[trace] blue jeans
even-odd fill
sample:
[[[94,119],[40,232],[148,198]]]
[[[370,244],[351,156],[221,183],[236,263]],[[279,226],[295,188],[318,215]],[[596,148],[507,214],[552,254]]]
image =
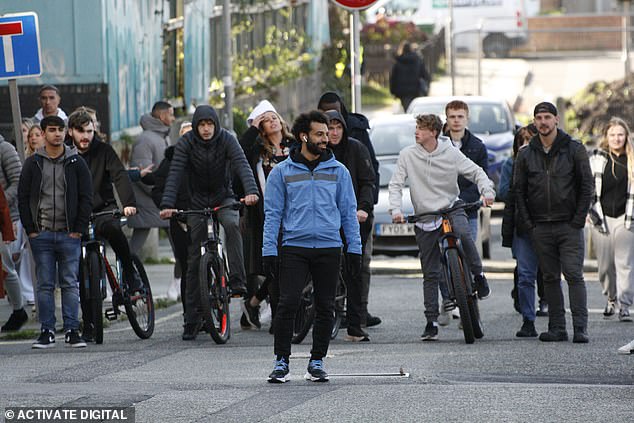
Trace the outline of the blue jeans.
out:
[[[527,235],[520,235],[514,233],[512,249],[516,258],[518,273],[518,290],[520,310],[523,318],[532,321],[536,319],[535,298],[535,292],[538,264],[538,259],[529,236]]]
[[[477,214],[474,216],[468,216],[469,226],[471,237],[474,243],[477,239],[478,227],[478,216]]]
[[[79,330],[79,282],[78,278],[81,240],[70,237],[68,232],[53,232],[45,231],[40,233],[35,237],[30,239],[31,246],[36,267],[37,279],[37,298],[40,321],[42,330],[55,331],[55,301],[54,292],[57,273],[61,292],[64,330]]]

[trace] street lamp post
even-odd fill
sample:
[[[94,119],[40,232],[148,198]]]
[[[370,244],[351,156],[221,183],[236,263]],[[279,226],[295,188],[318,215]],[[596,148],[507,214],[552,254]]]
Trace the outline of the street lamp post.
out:
[[[230,0],[223,0],[223,22],[224,44],[223,52],[224,60],[224,71],[223,80],[224,90],[225,118],[224,123],[225,127],[231,131],[234,129],[233,120],[233,113],[234,87],[232,77],[232,47],[231,18]]]

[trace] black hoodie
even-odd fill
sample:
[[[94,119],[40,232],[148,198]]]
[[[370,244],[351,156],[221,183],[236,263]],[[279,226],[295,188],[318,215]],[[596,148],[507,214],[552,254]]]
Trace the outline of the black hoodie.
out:
[[[407,97],[411,98],[427,94],[421,91],[421,85],[420,80],[423,79],[429,83],[430,77],[421,59],[416,52],[411,51],[398,56],[390,74],[390,91],[396,98]]]
[[[369,127],[368,119],[364,115],[357,113],[349,113],[341,97],[336,92],[325,92],[320,98],[318,104],[318,109],[326,111],[322,104],[325,103],[338,103],[340,106],[340,111],[342,116],[345,120],[349,137],[359,140],[367,149],[370,155],[372,165],[375,175],[375,183],[373,204],[378,203],[379,179],[380,181],[379,168],[379,164],[368,133]]]
[[[334,109],[326,112],[329,119],[341,122],[343,129],[343,135],[339,144],[329,146],[332,150],[337,160],[346,166],[351,176],[357,202],[357,208],[371,214],[373,209],[373,196],[376,178],[373,170],[369,153],[366,147],[359,141],[348,136],[346,123],[340,113]]]
[[[176,145],[173,158],[161,203],[161,209],[174,208],[183,176],[186,172],[188,179],[188,189],[192,208],[196,209],[219,206],[225,199],[235,196],[232,189],[232,171],[240,179],[245,190],[245,195],[258,195],[258,190],[252,173],[243,151],[235,137],[220,126],[218,117],[215,110],[210,106],[204,105],[196,108],[192,121],[192,130],[180,138]],[[198,124],[203,120],[210,120],[214,122],[215,132],[211,139],[207,141],[203,140],[198,132]]]

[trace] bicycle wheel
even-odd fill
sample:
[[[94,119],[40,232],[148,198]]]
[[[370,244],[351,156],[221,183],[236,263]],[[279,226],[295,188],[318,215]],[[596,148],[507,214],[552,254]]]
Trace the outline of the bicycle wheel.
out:
[[[467,299],[467,302],[471,318],[474,335],[476,339],[480,339],[484,336],[482,324],[480,319],[479,308],[477,299],[472,296]]]
[[[314,319],[315,311],[314,306],[313,289],[312,280],[309,279],[304,288],[301,294],[300,303],[294,319],[292,343],[297,344],[301,343],[311,329]]]
[[[467,301],[467,297],[465,268],[464,267],[456,249],[450,249],[446,252],[447,256],[447,262],[451,279],[450,283],[452,283],[457,306],[460,312],[460,317],[463,329],[465,341],[468,345],[474,343],[475,339],[471,317]]]
[[[226,277],[223,264],[217,257],[210,254],[205,254],[201,258],[199,277],[200,296],[204,322],[214,341],[219,344],[225,344],[230,337],[229,295]]]
[[[86,264],[88,268],[86,274],[89,279],[90,309],[90,317],[93,327],[93,333],[96,344],[103,344],[103,294],[101,285],[102,281],[101,261],[97,251],[88,251],[87,253]]]
[[[331,340],[333,340],[337,337],[341,324],[343,317],[346,313],[345,303],[347,294],[345,282],[342,269],[339,275],[339,279],[337,283],[335,301],[335,313],[333,325],[331,333]]]
[[[155,312],[152,293],[149,281],[145,270],[141,261],[134,253],[131,257],[134,269],[138,274],[143,284],[142,292],[126,293],[127,297],[124,302],[126,313],[129,321],[134,331],[139,338],[144,339],[150,338],[153,333],[155,322]]]

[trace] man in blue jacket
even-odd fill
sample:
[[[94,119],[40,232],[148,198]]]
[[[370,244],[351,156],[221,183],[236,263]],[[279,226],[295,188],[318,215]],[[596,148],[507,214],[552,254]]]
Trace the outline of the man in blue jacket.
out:
[[[326,148],[328,143],[328,117],[318,110],[300,114],[293,124],[292,133],[302,146],[292,149],[288,159],[282,162],[272,170],[267,180],[264,203],[265,215],[263,249],[263,266],[268,275],[280,272],[280,297],[274,324],[274,351],[276,355],[275,367],[267,381],[274,383],[285,383],[288,379],[293,323],[305,282],[310,273],[314,286],[316,315],[313,330],[313,345],[305,379],[317,382],[328,382],[328,375],[324,369],[323,360],[327,352],[333,322],[336,284],[339,274],[342,243],[340,232],[342,227],[347,243],[346,260],[350,274],[358,276],[361,266],[361,244],[355,195],[350,175],[344,165],[335,160],[332,152]],[[281,265],[278,267],[278,237],[281,227]]]

